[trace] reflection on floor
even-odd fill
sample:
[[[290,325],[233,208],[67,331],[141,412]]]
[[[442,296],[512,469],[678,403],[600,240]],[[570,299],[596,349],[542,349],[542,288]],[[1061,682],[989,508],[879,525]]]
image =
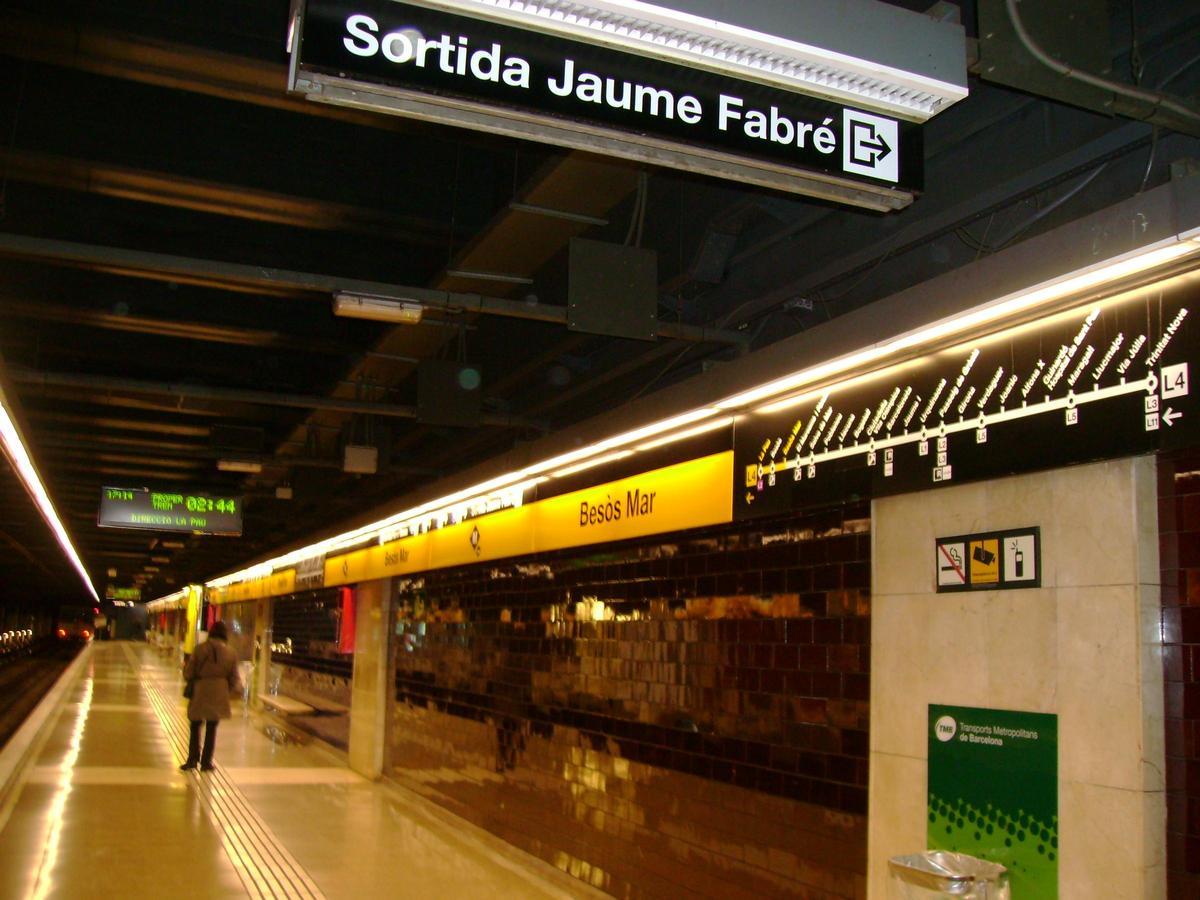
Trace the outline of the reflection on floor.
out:
[[[174,666],[145,644],[101,643],[92,647],[42,736],[21,788],[0,811],[0,898],[272,897],[438,898],[483,897],[553,898],[598,896],[574,880],[501,843],[400,788],[364,781],[323,749],[270,740],[257,716],[239,711],[219,728],[215,774],[178,773],[187,738],[178,674]]]

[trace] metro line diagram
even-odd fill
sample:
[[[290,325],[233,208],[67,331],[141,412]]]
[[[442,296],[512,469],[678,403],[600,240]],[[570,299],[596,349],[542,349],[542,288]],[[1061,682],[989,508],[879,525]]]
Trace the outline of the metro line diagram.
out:
[[[742,517],[766,514],[814,500],[830,500],[853,494],[884,494],[1074,462],[1167,448],[1197,428],[1197,414],[1190,409],[1189,379],[1200,345],[1183,292],[1114,301],[1062,313],[1035,324],[1021,326],[805,396],[790,405],[780,401],[738,421],[735,430],[735,514]]]

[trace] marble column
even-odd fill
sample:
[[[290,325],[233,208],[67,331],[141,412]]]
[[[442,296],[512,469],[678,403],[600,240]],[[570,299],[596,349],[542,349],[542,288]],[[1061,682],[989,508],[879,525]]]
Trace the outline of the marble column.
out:
[[[1059,897],[1153,898],[1165,895],[1165,828],[1163,694],[1155,462],[1141,456],[876,500],[873,505],[873,568],[868,880],[868,897],[886,898],[887,859],[926,848],[927,712],[929,703],[1053,713],[1058,716]],[[934,538],[1027,526],[1041,527],[1042,586],[1038,589],[935,594]]]
[[[269,693],[270,679],[271,644],[273,640],[273,613],[274,601],[270,598],[257,600],[255,617],[252,680],[249,690],[250,705],[254,709],[262,709],[263,705],[258,698],[262,694]]]
[[[380,777],[383,769],[386,740],[387,715],[391,693],[389,679],[389,638],[391,578],[359,584],[356,588],[356,641],[354,659],[349,746],[349,761],[352,769],[365,777],[373,779]]]

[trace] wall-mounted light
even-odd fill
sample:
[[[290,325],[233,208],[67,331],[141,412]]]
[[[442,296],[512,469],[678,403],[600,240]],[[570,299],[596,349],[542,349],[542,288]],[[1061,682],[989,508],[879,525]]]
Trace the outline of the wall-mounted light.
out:
[[[1104,261],[993,300],[968,311],[950,316],[876,344],[814,366],[810,366],[722,400],[714,404],[720,409],[733,411],[755,406],[765,400],[771,400],[772,409],[787,408],[774,400],[791,392],[868,367],[876,366],[945,340],[968,334],[986,325],[1020,316],[1069,296],[1078,295],[1169,264],[1200,251],[1200,237],[1188,233]]]
[[[259,578],[312,556],[335,553],[371,541],[385,542],[410,533],[417,522],[438,516],[502,491],[524,491],[551,476],[562,476],[729,425],[734,416],[769,408],[781,409],[800,401],[796,394],[872,373],[985,328],[1023,321],[1061,307],[1066,299],[1128,288],[1131,279],[1144,283],[1146,279],[1177,272],[1180,266],[1200,259],[1200,229],[1192,229],[986,302],[859,350],[802,368],[711,404],[643,425],[476,484],[345,533],[208,582],[211,587]]]
[[[333,313],[338,316],[401,324],[418,324],[422,319],[424,308],[422,304],[408,300],[377,297],[343,292],[339,292],[333,296]]]
[[[551,477],[563,477],[578,473],[604,464],[633,456],[634,450],[621,450],[590,459],[584,462],[580,463],[557,470],[551,473]]]
[[[89,593],[98,603],[99,597],[43,484],[18,428],[10,413],[9,401],[0,385],[0,444],[15,471],[69,560],[82,579]]]
[[[257,474],[262,472],[263,466],[261,462],[241,459],[224,458],[217,461],[217,468],[219,471],[243,473]]]

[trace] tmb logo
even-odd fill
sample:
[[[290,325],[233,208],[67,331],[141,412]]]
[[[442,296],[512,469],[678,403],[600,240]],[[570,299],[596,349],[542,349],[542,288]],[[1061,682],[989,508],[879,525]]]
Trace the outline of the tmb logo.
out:
[[[944,742],[951,741],[957,732],[957,722],[951,715],[942,715],[936,722],[934,728],[935,735],[939,741]]]
[[[899,126],[897,121],[846,108],[843,112],[843,168],[846,172],[875,178],[895,183],[899,181]]]

